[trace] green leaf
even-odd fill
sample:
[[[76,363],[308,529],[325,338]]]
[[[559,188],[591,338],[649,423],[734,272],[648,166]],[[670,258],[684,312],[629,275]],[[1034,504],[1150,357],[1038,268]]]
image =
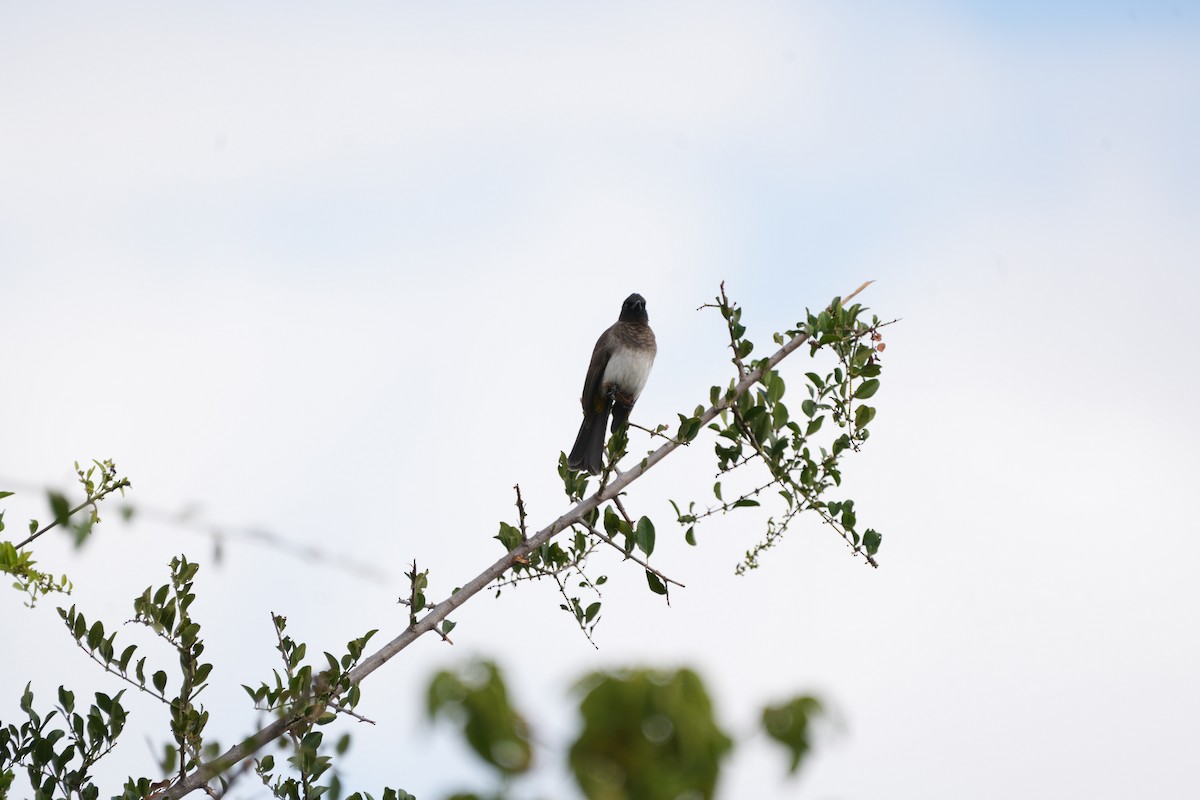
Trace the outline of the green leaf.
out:
[[[648,585],[652,592],[661,595],[667,594],[667,588],[660,578],[654,573],[649,570],[646,570],[646,574]]]
[[[867,399],[873,396],[878,390],[880,383],[878,379],[872,378],[862,383],[855,391],[853,396],[857,399]]]
[[[519,529],[501,520],[500,525],[499,532],[494,538],[500,541],[505,547],[507,551],[511,552],[519,546],[521,542],[521,535]]]
[[[615,537],[620,530],[620,524],[621,520],[611,506],[606,506],[604,514],[604,529],[610,538]]]
[[[103,638],[104,633],[102,624],[97,621],[91,627],[87,635],[87,642],[89,649],[94,650],[98,647]]]
[[[598,601],[590,604],[587,608],[585,614],[585,619],[588,623],[592,622],[599,612],[601,608],[601,603]]]
[[[810,421],[810,422],[807,426],[805,435],[810,436],[818,431],[821,427],[826,416],[823,415]]]
[[[781,399],[785,392],[786,387],[783,378],[776,372],[772,372],[772,379],[768,389],[768,398],[772,403],[777,402]]]
[[[804,399],[801,404],[802,413],[809,418],[813,417],[817,410],[816,403],[811,399]]]
[[[635,533],[635,540],[639,548],[648,556],[652,555],[655,545],[655,532],[653,524],[649,518],[643,516],[638,521]]]
[[[680,421],[680,425],[676,437],[678,441],[689,442],[695,439],[701,428],[701,423],[699,419],[695,417],[686,417],[682,414],[678,414]]]
[[[882,535],[873,529],[868,528],[863,535],[863,545],[869,555],[875,555],[878,551],[881,544]]]
[[[14,492],[8,491],[0,491],[0,499],[15,495]]]
[[[48,498],[51,509],[56,522],[61,525],[66,523],[70,515],[70,506],[65,496],[60,493],[53,491],[48,491]]]
[[[167,681],[167,675],[163,670],[158,670],[152,677],[152,682],[154,687],[160,694],[164,693]]]
[[[855,426],[858,428],[864,428],[874,418],[876,411],[872,406],[860,405],[855,412]]]
[[[685,540],[688,544],[692,546],[696,546],[697,544],[694,532],[694,526],[690,526],[687,530],[685,534]]]
[[[119,668],[122,673],[126,671],[132,657],[136,651],[136,645],[129,645],[123,652],[119,660]]]

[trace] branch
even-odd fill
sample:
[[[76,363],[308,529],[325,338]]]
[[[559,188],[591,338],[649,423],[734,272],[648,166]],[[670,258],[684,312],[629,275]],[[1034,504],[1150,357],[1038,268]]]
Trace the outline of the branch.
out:
[[[129,483],[126,479],[121,484],[106,488],[94,495],[89,495],[82,503],[66,512],[63,516],[44,526],[21,542],[15,545],[15,549],[19,550],[32,542],[50,530],[64,523],[78,512],[90,506],[95,508],[97,503],[113,491],[127,487]]]
[[[464,585],[455,593],[431,608],[427,614],[363,661],[347,675],[351,683],[358,684],[436,626],[467,601],[497,580],[517,562],[528,557],[538,548],[550,542],[555,536],[577,524],[582,524],[586,516],[620,494],[631,484],[681,446],[681,442],[670,440],[633,467],[621,473],[548,525],[504,555]],[[292,715],[275,721],[218,757],[202,765],[162,794],[162,800],[176,800],[202,787],[226,770],[281,736],[307,723],[304,715]],[[771,370],[810,339],[807,333],[798,333],[756,368],[746,370],[744,376],[735,386],[732,396],[727,396],[705,410],[699,417],[701,428],[713,420],[738,397],[760,381],[765,371]],[[868,281],[842,300],[849,300],[867,287]]]
[[[126,682],[140,691],[148,694],[169,706],[172,702],[165,695],[151,690],[144,685],[140,684],[122,673],[112,668],[110,664],[105,662],[92,651],[85,647],[83,643],[76,639],[76,645],[92,660],[99,665],[107,672]]]
[[[657,569],[651,566],[644,560],[639,557],[632,554],[631,552],[627,553],[624,548],[604,533],[592,526],[584,525],[593,534],[602,541],[608,544],[620,552],[624,558],[633,561],[641,566],[645,569],[653,573],[666,583],[673,584],[682,588],[687,588],[684,584],[669,577]]]

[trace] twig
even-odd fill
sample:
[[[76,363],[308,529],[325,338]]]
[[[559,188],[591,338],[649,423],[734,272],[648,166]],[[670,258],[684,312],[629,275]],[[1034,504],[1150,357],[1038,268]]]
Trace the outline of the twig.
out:
[[[454,643],[444,631],[440,628],[435,626],[432,630],[435,633],[445,642],[451,645],[454,645]]]
[[[565,603],[562,608],[572,614],[576,621],[579,628],[593,648],[597,650],[599,649],[587,628],[585,619],[576,615],[572,608],[572,600],[567,593],[563,583],[557,572],[544,572],[554,580],[561,595],[564,599]]]
[[[584,527],[591,533],[620,552],[624,558],[631,560],[653,573],[665,582],[675,585],[681,588],[686,588],[686,586],[680,582],[669,577],[657,569],[651,566],[644,560],[630,552],[626,552],[624,548],[603,532],[600,531],[593,526],[584,524]]]
[[[44,526],[21,542],[15,545],[15,549],[19,550],[32,542],[53,528],[58,526],[80,511],[90,506],[95,508],[97,503],[113,491],[127,487],[129,483],[128,479],[124,479],[113,486],[104,489],[95,495],[91,495],[76,507],[71,509],[63,516]]]
[[[336,710],[337,712],[346,714],[362,722],[367,723],[372,725],[376,725],[376,722],[359,714],[351,709],[339,704],[331,704],[330,707]]]
[[[657,429],[651,429],[640,425],[631,421],[627,421],[626,424],[629,427],[635,428],[647,433],[652,437],[658,437],[670,442],[674,442],[686,446],[691,442],[679,441]],[[661,426],[665,428],[667,426]]]
[[[523,540],[527,539],[526,520],[526,511],[519,484],[513,485],[517,496],[516,504],[519,514],[519,527],[521,534]]]
[[[113,668],[85,646],[80,641],[76,640],[77,646],[95,662],[101,666],[104,670],[124,681],[143,692],[144,692],[159,700],[165,704],[170,705],[171,701],[165,697],[165,695],[154,692]]]
[[[624,519],[631,527],[635,527],[632,519],[621,501],[620,496],[617,496],[612,499],[614,504],[618,509]]]

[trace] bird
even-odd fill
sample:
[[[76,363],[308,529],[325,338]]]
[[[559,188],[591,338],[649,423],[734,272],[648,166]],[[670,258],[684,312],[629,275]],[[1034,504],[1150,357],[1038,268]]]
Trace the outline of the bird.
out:
[[[606,330],[596,342],[588,368],[581,398],[583,420],[568,460],[568,466],[575,470],[585,469],[593,476],[601,471],[603,451],[606,439],[605,431],[611,412],[613,433],[625,424],[648,379],[657,352],[655,336],[648,323],[645,297],[634,292],[623,303],[618,321]]]

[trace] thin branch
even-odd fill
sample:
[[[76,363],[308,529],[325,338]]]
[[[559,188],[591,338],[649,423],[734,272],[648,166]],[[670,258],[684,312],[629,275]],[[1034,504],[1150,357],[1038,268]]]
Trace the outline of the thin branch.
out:
[[[527,538],[527,531],[526,524],[527,518],[526,511],[519,484],[513,485],[516,493],[516,504],[519,514],[519,527],[523,540]]]
[[[562,608],[572,614],[575,619],[580,630],[591,645],[597,650],[599,649],[586,626],[586,621],[583,617],[577,616],[575,611],[572,611],[572,599],[567,593],[562,580],[557,572],[546,572],[555,582],[559,591],[565,602]]]
[[[375,721],[365,717],[345,706],[338,704],[332,704],[328,707],[335,709],[338,713],[344,713],[364,723],[372,725],[376,725]]]
[[[651,429],[640,425],[631,421],[627,421],[625,425],[645,432],[651,436],[661,438],[669,442],[676,442],[676,444],[681,444],[686,446],[691,443],[684,441],[678,441],[672,437],[662,432],[662,429]],[[659,427],[665,429],[665,425]]]
[[[454,645],[454,643],[444,631],[439,627],[435,626],[432,630],[432,632],[437,634],[443,641],[451,645]]]
[[[85,646],[82,642],[76,640],[77,646],[95,662],[101,666],[104,670],[126,682],[135,688],[150,695],[167,705],[170,705],[171,701],[162,694],[154,692],[113,668]]]
[[[748,491],[741,493],[734,501],[722,501],[722,505],[710,507],[702,513],[685,515],[689,524],[698,522],[719,513],[727,513],[734,510],[738,501],[758,496],[764,491],[776,485],[780,485],[780,480],[774,477],[771,481]],[[761,455],[757,451],[754,456]]]
[[[618,496],[627,487],[681,446],[678,441],[668,441],[631,468],[600,487],[594,494],[582,500],[558,518],[494,562],[450,596],[430,609],[427,614],[359,664],[348,676],[352,683],[360,683],[426,633],[432,630],[450,614],[498,579],[516,563],[562,532],[583,521],[586,516],[606,502]],[[199,767],[164,793],[163,800],[175,800],[203,786],[227,769],[253,754],[272,741],[305,723],[303,715],[292,715],[275,721],[224,753]],[[808,334],[802,332],[795,335],[756,368],[749,370],[735,386],[733,396],[740,396],[761,380],[762,376],[809,340]],[[699,417],[701,426],[711,422],[734,398],[726,398],[707,408]],[[869,284],[865,284],[846,298],[852,297]]]
[[[681,588],[686,588],[686,586],[680,582],[669,577],[657,569],[651,566],[644,560],[630,552],[626,552],[624,548],[604,533],[592,526],[584,524],[587,530],[601,540],[620,552],[624,558],[633,561],[656,575],[662,580],[667,583],[673,584]]]
[[[62,524],[77,513],[90,506],[94,508],[97,503],[113,491],[128,485],[128,481],[123,481],[118,484],[105,489],[98,493],[90,496],[73,509],[68,510],[64,516],[44,526],[21,542],[15,545],[15,549],[19,550],[32,542],[50,530]]]
[[[630,525],[631,528],[636,527],[631,517],[625,508],[619,496],[613,498],[613,502],[614,504],[620,512],[626,523]]]

